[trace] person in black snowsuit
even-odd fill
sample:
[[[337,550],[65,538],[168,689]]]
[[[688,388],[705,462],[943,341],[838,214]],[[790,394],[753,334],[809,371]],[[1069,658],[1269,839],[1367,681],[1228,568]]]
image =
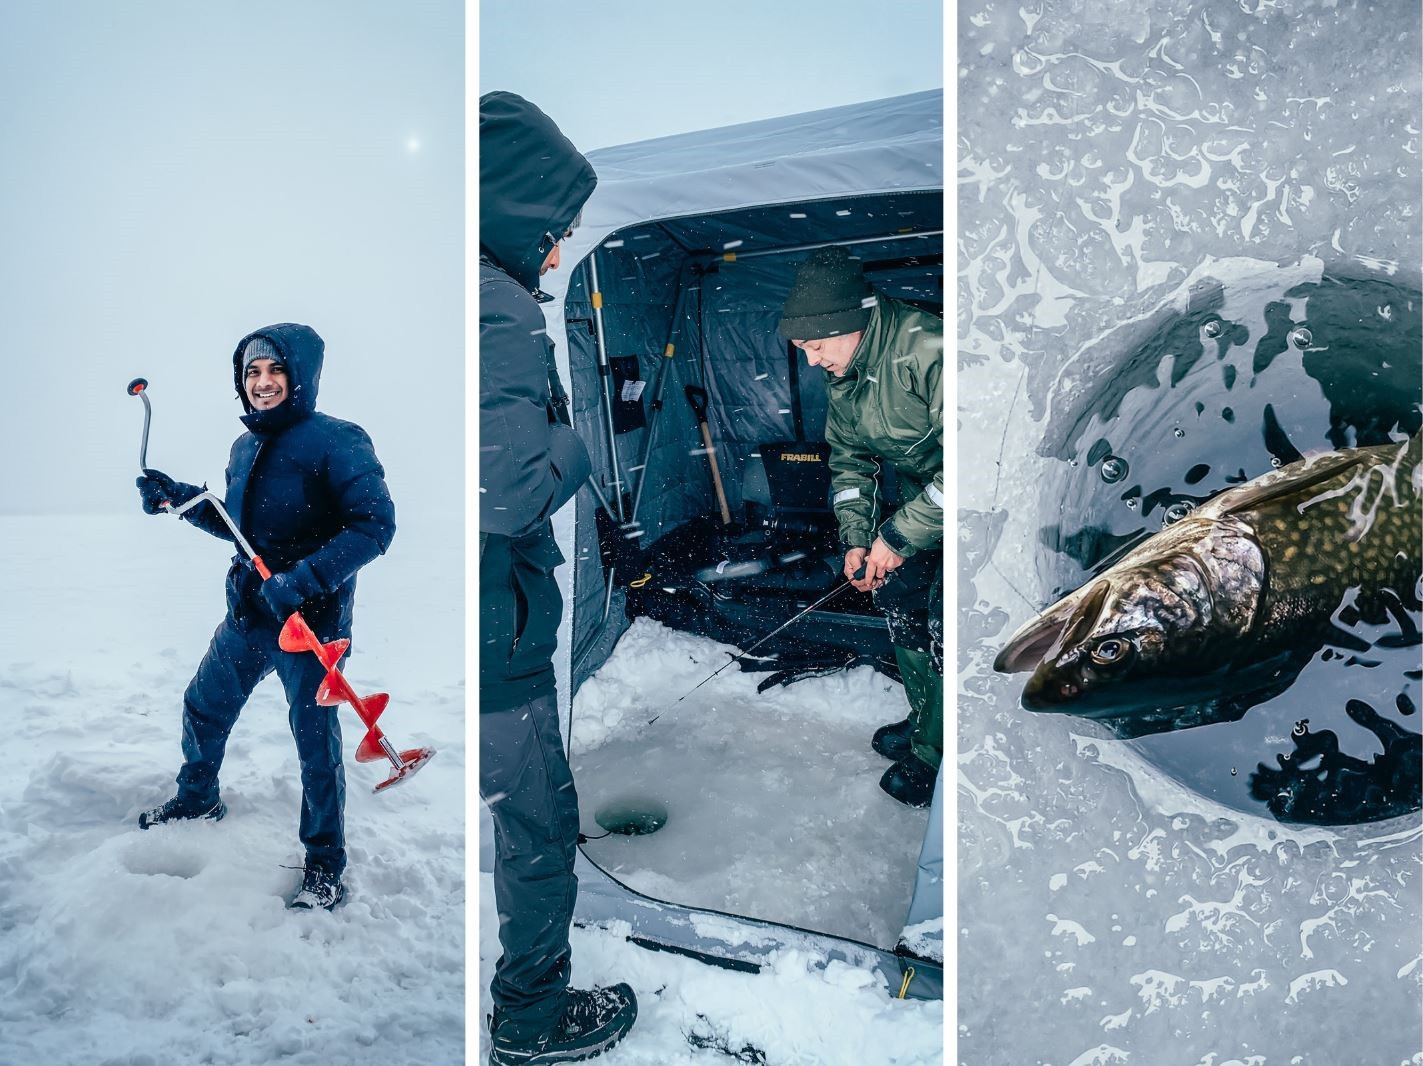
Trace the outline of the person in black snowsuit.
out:
[[[247,431],[233,443],[226,472],[225,510],[274,576],[264,582],[244,553],[235,554],[226,581],[227,612],[184,695],[182,749],[184,757],[175,798],[139,816],[142,829],[181,819],[220,820],[227,811],[219,796],[218,778],[229,733],[256,684],[274,669],[285,688],[300,765],[302,792],[299,833],[306,854],[302,888],[289,904],[295,908],[334,907],[343,898],[345,785],[337,707],[318,706],[315,695],[326,670],[313,654],[279,651],[278,634],[285,619],[298,609],[322,642],[350,637],[357,570],[387,550],[395,530],[394,508],[372,442],[362,427],[315,411],[324,351],[323,340],[309,326],[285,323],[263,328],[241,339],[233,355],[234,378]],[[146,513],[162,513],[164,501],[178,507],[205,490],[147,469],[137,482]],[[185,521],[234,544],[232,533],[206,500],[184,514]]]
[[[537,295],[539,276],[559,265],[558,242],[568,233],[597,182],[591,166],[544,113],[514,93],[493,92],[480,99],[480,664],[480,792],[493,817],[496,844],[494,883],[502,951],[492,983],[491,1064],[531,1064],[582,1059],[614,1045],[632,1025],[636,1015],[636,997],[626,983],[589,991],[569,988],[570,928],[578,884],[574,872],[579,822],[577,795],[560,734],[552,659],[563,604],[554,571],[563,562],[549,517],[572,497],[592,469],[586,451],[569,424]]]

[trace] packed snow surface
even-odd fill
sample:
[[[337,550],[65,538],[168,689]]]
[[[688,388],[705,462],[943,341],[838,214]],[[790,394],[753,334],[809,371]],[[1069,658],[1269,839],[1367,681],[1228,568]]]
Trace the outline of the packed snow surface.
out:
[[[638,1020],[623,1042],[596,1061],[605,1066],[701,1066],[736,1062],[788,1066],[935,1066],[944,1061],[944,1002],[889,997],[877,973],[794,950],[777,951],[763,962],[760,974],[738,973],[666,953],[649,951],[626,941],[631,928],[614,923],[609,926],[572,929],[572,982],[577,988],[628,981],[638,998]],[[481,1013],[490,1011],[487,991],[499,950],[491,874],[481,874],[479,937]],[[488,1034],[481,1028],[481,1055],[487,1054]]]
[[[0,648],[0,689],[10,770],[0,778],[0,1062],[62,1066],[351,1062],[417,1066],[460,1062],[464,1052],[464,671],[461,537],[458,515],[427,522],[404,512],[394,546],[360,575],[352,655],[344,670],[359,692],[392,694],[382,725],[397,747],[434,746],[438,754],[415,778],[379,796],[370,791],[390,767],[351,758],[362,732],[353,712],[343,715],[347,781],[348,902],[333,912],[289,912],[283,904],[300,883],[299,772],[280,686],[273,677],[259,685],[232,734],[220,783],[230,813],[220,822],[138,829],[136,815],[172,796],[178,767],[182,693],[223,613],[223,583],[230,547],[170,516],[0,517],[8,564],[0,572],[6,624]]]
[[[612,835],[587,843],[584,853],[623,884],[659,899],[792,925],[893,949],[905,922],[929,812],[900,805],[877,787],[889,763],[868,746],[875,727],[908,716],[903,686],[867,667],[756,692],[766,673],[743,673],[734,664],[698,689],[697,684],[728,661],[732,647],[639,618],[623,636],[609,660],[579,690],[572,709],[571,750],[585,835],[600,836],[599,811],[651,802],[667,812],[667,825],[652,835]]]

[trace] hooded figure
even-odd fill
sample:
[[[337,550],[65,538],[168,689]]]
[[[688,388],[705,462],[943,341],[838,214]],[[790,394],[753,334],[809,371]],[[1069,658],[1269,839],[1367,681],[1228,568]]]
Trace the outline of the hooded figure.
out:
[[[534,1064],[584,1058],[614,1045],[633,1024],[637,1003],[627,984],[588,991],[569,988],[569,934],[577,888],[574,871],[579,821],[577,798],[560,734],[552,659],[563,604],[554,572],[562,560],[549,520],[591,473],[586,451],[568,423],[537,287],[540,274],[559,265],[558,241],[569,232],[597,182],[591,166],[544,113],[517,95],[495,91],[480,99],[480,724],[480,793],[492,815],[496,842],[494,883],[502,951],[492,983],[491,1064]]]
[[[344,775],[337,708],[318,706],[315,693],[326,671],[313,655],[280,652],[277,637],[285,618],[298,609],[323,643],[351,635],[356,571],[388,548],[395,530],[394,509],[370,438],[359,426],[315,411],[325,344],[309,326],[285,323],[258,330],[240,341],[232,356],[234,385],[246,412],[241,418],[246,430],[233,444],[227,466],[224,508],[274,575],[264,582],[244,553],[234,555],[226,583],[227,611],[184,697],[182,750],[185,758],[174,799],[139,816],[141,828],[192,818],[221,819],[227,811],[219,796],[218,779],[228,736],[256,683],[275,669],[290,702],[290,722],[300,761],[303,795],[299,832],[306,853],[303,886],[290,905],[333,907],[342,897],[341,877],[346,863],[344,832]],[[137,482],[147,513],[161,513],[165,501],[179,506],[205,490],[148,469]],[[235,539],[214,508],[206,501],[184,514],[185,520],[231,543]]]

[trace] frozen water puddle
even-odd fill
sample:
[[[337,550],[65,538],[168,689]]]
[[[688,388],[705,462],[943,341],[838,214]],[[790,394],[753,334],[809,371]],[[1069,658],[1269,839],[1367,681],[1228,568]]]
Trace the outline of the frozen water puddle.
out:
[[[929,812],[904,807],[880,792],[877,781],[890,764],[868,747],[873,729],[908,714],[902,687],[867,667],[758,694],[754,687],[766,674],[744,674],[732,667],[679,703],[678,699],[727,659],[721,645],[639,619],[624,637],[605,666],[580,689],[574,704],[571,759],[579,794],[582,831],[592,839],[584,846],[587,856],[618,880],[643,894],[667,901],[792,925],[892,949],[903,926]],[[650,835],[606,835],[595,816],[606,808],[645,805],[666,810],[666,825]]]

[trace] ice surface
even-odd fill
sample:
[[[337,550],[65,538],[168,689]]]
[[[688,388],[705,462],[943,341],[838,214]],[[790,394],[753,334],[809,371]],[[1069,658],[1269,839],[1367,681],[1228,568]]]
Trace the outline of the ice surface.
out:
[[[1037,609],[1035,561],[1045,464],[1035,453],[1066,368],[1108,332],[1184,294],[1193,276],[1311,273],[1346,257],[1419,276],[1419,8],[1356,2],[1103,4],[1094,0],[1051,0],[1032,5],[960,4],[959,387],[960,456],[959,757],[959,1061],[966,1063],[1406,1063],[1423,1059],[1419,816],[1344,831],[1296,830],[1208,804],[1169,782],[1090,723],[1016,709],[1021,680],[994,675],[990,660],[1009,632]],[[1081,359],[1084,389],[1112,367]],[[1005,1005],[1033,1003],[1033,1025]]]
[[[772,955],[758,974],[738,973],[669,954],[649,951],[627,942],[628,927],[572,929],[572,982],[579,987],[628,981],[639,999],[638,1021],[622,1044],[596,1061],[610,1066],[694,1066],[737,1061],[709,1050],[695,1050],[688,1037],[714,1038],[713,1042],[734,1052],[749,1046],[764,1053],[764,1059],[746,1057],[739,1061],[791,1066],[936,1066],[943,1062],[944,1003],[937,1001],[897,1000],[887,995],[875,974],[834,961],[826,967],[803,951],[783,950]],[[480,986],[487,989],[499,951],[491,874],[482,874],[480,897]],[[481,1056],[487,1052],[487,1036],[481,1036]]]
[[[601,669],[581,687],[574,701],[570,746],[585,835],[601,835],[595,813],[620,801],[653,800],[665,807],[670,819],[660,831],[648,836],[612,835],[586,844],[585,853],[615,878],[641,892],[667,901],[770,920],[892,949],[904,924],[929,813],[900,805],[879,790],[877,781],[889,764],[868,747],[874,728],[909,714],[902,687],[868,667],[756,693],[764,674],[743,673],[734,665],[700,688],[692,688],[727,661],[728,646],[673,630],[646,618],[635,621]]]
[[[7,562],[0,575],[7,624],[0,648],[0,697],[10,769],[0,779],[0,1063],[164,1063],[376,1062],[417,1066],[461,1060],[464,1043],[464,675],[461,585],[447,579],[463,567],[458,515],[427,523],[405,513],[391,552],[362,572],[349,677],[359,690],[392,693],[382,724],[397,746],[433,745],[439,752],[416,778],[380,796],[371,795],[387,764],[358,764],[350,757],[361,734],[353,713],[344,717],[347,781],[348,903],[331,914],[290,912],[282,904],[300,882],[298,769],[280,686],[270,678],[257,689],[233,732],[221,781],[229,812],[222,822],[138,830],[137,813],[170,797],[178,765],[182,693],[223,611],[223,583],[230,547],[171,517],[0,517]]]

